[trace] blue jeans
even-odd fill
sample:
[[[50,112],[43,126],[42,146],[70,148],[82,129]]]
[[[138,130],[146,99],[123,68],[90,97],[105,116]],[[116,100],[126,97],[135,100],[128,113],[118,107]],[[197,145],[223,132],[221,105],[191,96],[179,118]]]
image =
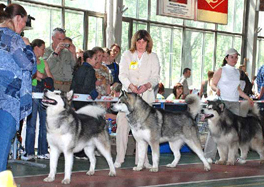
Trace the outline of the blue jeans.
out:
[[[16,133],[16,122],[14,118],[7,112],[0,109],[0,150],[0,172],[6,170],[7,163],[10,150],[11,146],[11,142],[14,137]]]
[[[43,155],[48,153],[47,133],[46,126],[46,109],[42,107],[41,103],[41,99],[33,99],[32,102],[32,113],[27,118],[26,138],[25,146],[26,150],[26,153],[29,155],[33,155],[35,154],[34,150],[35,140],[36,122],[37,118],[37,113],[39,113],[39,127],[38,146],[38,155]]]

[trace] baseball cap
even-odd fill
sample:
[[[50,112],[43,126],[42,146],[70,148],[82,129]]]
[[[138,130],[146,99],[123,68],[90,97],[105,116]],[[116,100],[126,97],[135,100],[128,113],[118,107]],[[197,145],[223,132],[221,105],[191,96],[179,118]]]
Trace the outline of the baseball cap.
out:
[[[236,49],[232,48],[231,48],[227,50],[225,56],[230,55],[231,55],[235,54],[240,55]]]

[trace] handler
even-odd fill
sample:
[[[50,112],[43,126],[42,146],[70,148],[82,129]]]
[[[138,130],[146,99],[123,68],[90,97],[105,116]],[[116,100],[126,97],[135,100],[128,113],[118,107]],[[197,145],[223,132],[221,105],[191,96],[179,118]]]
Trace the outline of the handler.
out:
[[[226,51],[225,57],[223,60],[222,67],[220,68],[214,73],[212,82],[211,87],[225,104],[226,107],[234,113],[234,114],[239,115],[239,96],[249,101],[249,102],[253,107],[254,103],[241,89],[240,86],[240,75],[239,70],[235,68],[236,63],[237,64],[239,54],[236,49],[231,48]],[[217,151],[216,143],[213,141],[211,136],[209,133],[205,147],[204,154],[206,158],[208,158],[210,162],[215,159]]]
[[[122,89],[126,91],[133,92],[137,94],[141,95],[144,100],[151,105],[155,100],[154,87],[159,83],[160,79],[160,66],[158,58],[156,54],[152,52],[153,43],[152,39],[150,35],[147,31],[143,30],[139,30],[133,35],[131,42],[131,46],[130,50],[125,51],[121,57],[120,66],[119,78],[122,84]],[[124,161],[128,140],[128,136],[130,129],[130,127],[127,121],[125,113],[119,112],[117,116],[116,146],[117,154],[114,166],[118,169]],[[144,166],[148,168],[151,167],[146,156],[146,158]],[[137,163],[137,151],[136,153],[136,165]],[[147,142],[145,146],[147,150]]]

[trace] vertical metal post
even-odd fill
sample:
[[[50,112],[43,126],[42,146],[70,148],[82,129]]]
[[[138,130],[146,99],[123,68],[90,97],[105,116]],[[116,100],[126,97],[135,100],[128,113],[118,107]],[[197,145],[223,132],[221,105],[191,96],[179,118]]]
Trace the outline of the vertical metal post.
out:
[[[88,44],[88,39],[89,27],[89,23],[88,14],[85,10],[84,14],[83,25],[83,34],[84,32],[83,37],[83,50],[87,50]]]

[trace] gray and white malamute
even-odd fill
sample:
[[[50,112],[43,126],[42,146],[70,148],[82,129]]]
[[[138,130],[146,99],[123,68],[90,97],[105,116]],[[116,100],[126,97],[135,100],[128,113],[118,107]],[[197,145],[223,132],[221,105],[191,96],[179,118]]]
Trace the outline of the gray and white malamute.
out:
[[[111,149],[109,137],[106,127],[106,122],[104,118],[105,110],[97,106],[91,106],[91,105],[80,108],[76,113],[70,106],[73,94],[73,90],[66,93],[62,92],[58,93],[49,91],[45,91],[42,101],[43,105],[47,106],[47,118],[46,122],[47,130],[47,138],[50,148],[50,173],[43,181],[50,182],[54,181],[57,167],[58,159],[61,153],[63,153],[65,158],[65,175],[62,181],[63,184],[69,184],[71,179],[71,173],[73,162],[73,153],[81,151],[83,148],[90,161],[90,166],[89,171],[85,174],[89,175],[93,175],[95,171],[96,158],[94,152],[96,147],[106,159],[110,168],[109,176],[115,176],[116,174],[111,155]]]
[[[196,153],[203,163],[206,171],[210,170],[210,166],[204,156],[198,135],[198,129],[194,119],[200,110],[200,99],[196,95],[191,95],[186,98],[186,102],[188,105],[188,111],[182,112],[172,112],[153,108],[147,103],[137,94],[124,92],[122,92],[117,103],[113,105],[112,109],[115,111],[120,111],[125,112],[134,137],[138,144],[138,151],[139,159],[137,167],[134,167],[133,170],[138,171],[142,170],[147,149],[147,145],[151,145],[153,166],[150,170],[152,172],[157,172],[158,170],[160,152],[159,149],[159,144],[163,142],[169,142],[170,147],[174,155],[174,161],[166,166],[169,167],[176,167],[181,157],[180,149],[185,142],[195,153]]]
[[[215,101],[208,101],[207,108],[202,110],[202,113],[204,113],[208,119],[210,133],[215,142],[216,142],[218,151],[220,158],[216,163],[217,164],[235,165],[236,157],[238,153],[238,149],[240,149],[241,155],[237,162],[242,164],[246,162],[247,155],[250,147],[251,148],[259,153],[260,157],[261,163],[264,163],[264,152],[263,129],[259,114],[259,110],[256,104],[252,107],[250,107],[248,102],[242,102],[241,105],[240,110],[242,109],[244,117],[233,114],[230,110],[226,108],[223,102],[219,100]]]

